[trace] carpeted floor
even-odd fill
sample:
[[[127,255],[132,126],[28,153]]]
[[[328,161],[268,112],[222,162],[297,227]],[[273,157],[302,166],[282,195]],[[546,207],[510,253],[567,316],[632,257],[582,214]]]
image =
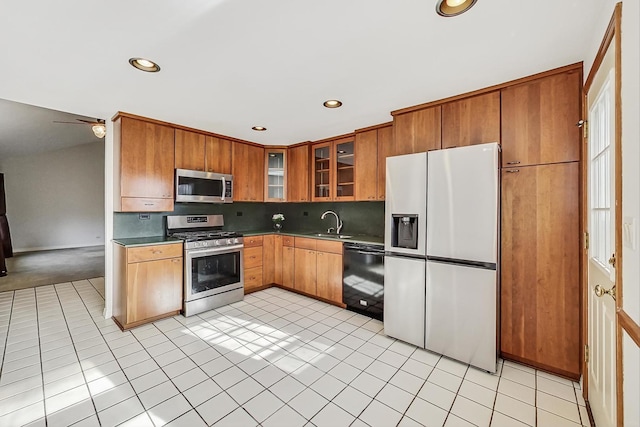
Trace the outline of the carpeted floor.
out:
[[[104,276],[104,246],[94,246],[90,247],[19,253],[12,258],[7,259],[8,276],[0,277],[0,292],[23,289],[38,286],[76,281]]]

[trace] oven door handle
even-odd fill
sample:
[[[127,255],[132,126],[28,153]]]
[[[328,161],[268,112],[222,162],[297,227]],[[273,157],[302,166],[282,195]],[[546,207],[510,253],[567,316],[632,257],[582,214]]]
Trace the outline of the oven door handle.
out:
[[[227,246],[215,248],[191,249],[186,250],[186,254],[190,256],[199,256],[208,254],[212,254],[210,255],[232,252],[243,249],[244,245],[239,243],[239,245]]]

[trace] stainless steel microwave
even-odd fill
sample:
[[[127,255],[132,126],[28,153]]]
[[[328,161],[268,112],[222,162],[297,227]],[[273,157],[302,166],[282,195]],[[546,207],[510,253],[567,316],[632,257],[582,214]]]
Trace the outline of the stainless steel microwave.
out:
[[[182,169],[176,169],[176,202],[213,203],[233,203],[233,175]]]

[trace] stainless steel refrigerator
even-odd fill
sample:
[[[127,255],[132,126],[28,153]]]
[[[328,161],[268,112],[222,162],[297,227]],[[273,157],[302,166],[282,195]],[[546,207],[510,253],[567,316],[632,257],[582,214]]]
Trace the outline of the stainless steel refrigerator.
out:
[[[498,261],[499,187],[499,146],[496,142],[478,145],[429,152],[428,160],[427,197],[425,343],[427,349],[491,372],[496,372],[497,355]]]
[[[387,335],[424,348],[426,250],[427,202],[427,152],[386,158],[386,175],[385,225],[384,294],[384,331]]]
[[[499,175],[498,162],[499,146],[496,142],[472,146],[448,149],[388,158],[386,171],[384,331],[387,335],[473,365],[487,371],[495,372],[497,359],[498,273]]]

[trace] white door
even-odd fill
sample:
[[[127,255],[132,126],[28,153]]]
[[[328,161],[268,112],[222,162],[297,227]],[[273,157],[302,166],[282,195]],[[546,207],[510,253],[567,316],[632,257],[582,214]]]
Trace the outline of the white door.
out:
[[[588,329],[589,361],[587,365],[588,377],[588,398],[597,427],[612,427],[616,425],[616,314],[615,291],[615,207],[615,100],[614,53],[615,48],[612,43],[587,94],[588,110],[588,203],[589,209],[588,228],[589,236],[588,287],[587,291],[589,308]]]

